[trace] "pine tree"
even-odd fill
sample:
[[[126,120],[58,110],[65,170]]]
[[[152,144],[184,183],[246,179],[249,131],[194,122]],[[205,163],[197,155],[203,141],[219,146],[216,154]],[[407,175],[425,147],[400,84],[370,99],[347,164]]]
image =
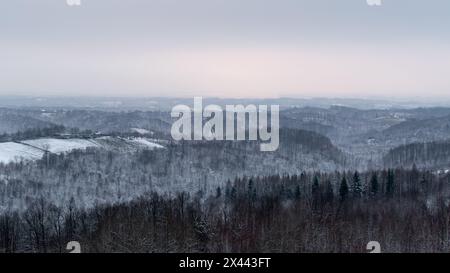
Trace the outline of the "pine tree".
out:
[[[428,190],[428,182],[425,176],[425,175],[424,173],[420,181],[420,184],[422,192],[427,192]]]
[[[252,196],[254,189],[254,183],[252,179],[249,179],[248,184],[248,196]]]
[[[299,185],[296,186],[295,195],[295,197],[298,201],[301,197],[301,190]]]
[[[221,196],[221,187],[219,187],[221,186],[217,187],[216,192],[216,198],[220,198]]]
[[[313,207],[315,210],[318,209],[321,203],[320,196],[321,198],[319,180],[316,174],[313,179],[312,189]]]
[[[319,192],[319,180],[317,176],[314,176],[313,180],[312,189],[312,195],[315,199],[318,196]]]
[[[361,180],[358,172],[356,171],[353,176],[352,187],[352,193],[354,198],[360,198],[362,193],[362,191]]]
[[[232,201],[236,200],[237,196],[237,190],[235,186],[232,186],[231,192],[230,195],[230,200]]]
[[[227,180],[225,188],[225,196],[228,200],[231,196],[231,194],[232,188],[231,181],[229,180]]]
[[[325,197],[326,202],[331,203],[333,202],[334,198],[334,192],[333,187],[330,181],[328,180],[326,184]]]
[[[388,197],[392,197],[394,193],[395,182],[394,177],[394,171],[389,169],[387,175],[386,190],[386,194]]]
[[[249,200],[250,200],[254,201],[256,198],[256,187],[254,187],[254,183],[252,179],[249,179],[248,186],[248,194]]]
[[[375,197],[377,195],[379,186],[378,183],[378,178],[376,173],[373,173],[371,177],[370,184],[370,195],[371,197]]]
[[[341,202],[346,200],[348,195],[349,190],[346,178],[345,179],[345,175],[342,179],[340,186],[339,192],[340,196],[340,200]]]

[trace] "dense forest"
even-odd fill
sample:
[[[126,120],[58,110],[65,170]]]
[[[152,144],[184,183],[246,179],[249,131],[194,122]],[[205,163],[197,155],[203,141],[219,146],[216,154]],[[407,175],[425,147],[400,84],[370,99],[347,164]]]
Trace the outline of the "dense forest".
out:
[[[439,141],[441,142],[436,142],[414,143],[400,146],[390,150],[388,154],[384,158],[384,164],[387,166],[401,167],[399,166],[410,167],[414,165],[421,168],[427,168],[436,169],[441,168],[446,169],[450,169],[450,141]]]
[[[80,242],[83,252],[364,252],[367,242],[375,240],[380,242],[384,252],[445,252],[450,248],[449,227],[450,221],[448,204],[450,176],[437,176],[427,172],[397,169],[371,172],[304,173],[292,176],[248,177],[227,182],[223,187],[217,187],[214,194],[195,193],[161,194],[150,192],[130,202],[119,202],[109,205],[100,205],[87,209],[80,209],[73,199],[63,207],[55,206],[43,196],[32,204],[26,211],[5,213],[0,218],[0,252],[64,252],[68,241],[76,240]]]
[[[66,129],[65,128],[64,126],[60,125],[53,125],[55,126],[51,126],[40,128],[33,128],[8,134],[4,133],[0,135],[0,142],[15,141],[25,140],[30,139],[46,137],[53,137],[58,136],[64,133]]]

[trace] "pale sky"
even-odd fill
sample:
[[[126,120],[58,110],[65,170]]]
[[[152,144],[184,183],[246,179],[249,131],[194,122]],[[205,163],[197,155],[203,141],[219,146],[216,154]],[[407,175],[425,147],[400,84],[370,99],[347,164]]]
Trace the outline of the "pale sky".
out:
[[[369,7],[364,0],[81,0],[82,6],[70,8],[64,0],[0,0],[0,95],[134,96],[158,96],[187,97],[196,95],[226,97],[397,97],[450,97],[450,0],[384,0],[381,7]]]

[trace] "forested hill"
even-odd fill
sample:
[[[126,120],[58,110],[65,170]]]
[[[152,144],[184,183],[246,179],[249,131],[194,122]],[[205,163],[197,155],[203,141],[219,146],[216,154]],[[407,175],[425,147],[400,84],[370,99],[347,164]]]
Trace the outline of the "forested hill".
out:
[[[280,130],[280,145],[281,153],[315,153],[321,156],[326,160],[330,160],[338,164],[343,165],[351,162],[350,156],[345,154],[333,144],[329,138],[318,133],[310,131],[294,129],[287,129],[285,128]]]
[[[435,117],[424,119],[419,119],[413,118],[392,126],[386,129],[381,132],[382,138],[387,141],[395,142],[400,143],[407,141],[407,143],[417,142],[421,142],[442,141],[448,139],[450,135],[450,114],[449,116],[439,117]]]
[[[430,168],[435,169],[439,168],[450,169],[450,141],[443,141],[441,142],[433,142],[417,143],[402,145],[396,148],[390,150],[386,156],[384,156],[384,162],[385,166],[394,167],[404,167],[406,168],[411,167],[415,164],[418,168]]]
[[[298,174],[302,172],[318,170],[332,172],[336,170],[343,169],[348,159],[345,155],[332,145],[329,139],[315,133],[299,130],[284,130],[280,132],[281,138],[279,149],[275,152],[261,152],[258,142],[244,141],[189,141],[168,143],[164,149],[132,151],[115,151],[96,148],[88,148],[84,151],[78,150],[67,154],[51,155],[43,160],[32,162],[13,163],[6,165],[0,164],[0,208],[24,208],[33,200],[43,195],[56,204],[64,204],[73,198],[88,207],[98,202],[103,203],[128,200],[135,198],[148,191],[167,192],[181,192],[179,191],[213,193],[218,185],[223,185],[227,180],[238,177],[271,175],[275,173],[286,174]]]
[[[40,120],[62,125],[69,128],[78,128],[81,130],[91,130],[95,132],[109,133],[112,132],[127,132],[132,128],[145,128],[152,131],[165,132],[170,132],[171,122],[169,113],[165,112],[152,112],[148,111],[144,112],[140,111],[122,112],[113,112],[78,110],[72,110],[70,111],[52,111],[43,113],[38,113],[37,116]],[[34,114],[32,111],[26,114]]]
[[[23,116],[16,113],[16,111],[7,111],[3,109],[0,109],[0,134],[7,134],[16,133],[20,131],[24,131],[32,129],[36,129],[50,127],[56,126],[53,123],[46,121],[39,120],[32,117]]]

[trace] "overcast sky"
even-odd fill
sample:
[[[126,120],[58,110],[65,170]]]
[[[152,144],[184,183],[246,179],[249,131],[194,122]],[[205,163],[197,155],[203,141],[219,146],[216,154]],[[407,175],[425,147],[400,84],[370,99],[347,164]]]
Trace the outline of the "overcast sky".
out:
[[[308,97],[326,96],[331,97],[450,97],[450,0],[384,0],[381,7],[369,7],[365,0],[81,0],[82,6],[70,8],[64,0],[0,0],[0,95],[177,96],[189,97],[194,95],[228,97],[277,97],[281,96]]]

